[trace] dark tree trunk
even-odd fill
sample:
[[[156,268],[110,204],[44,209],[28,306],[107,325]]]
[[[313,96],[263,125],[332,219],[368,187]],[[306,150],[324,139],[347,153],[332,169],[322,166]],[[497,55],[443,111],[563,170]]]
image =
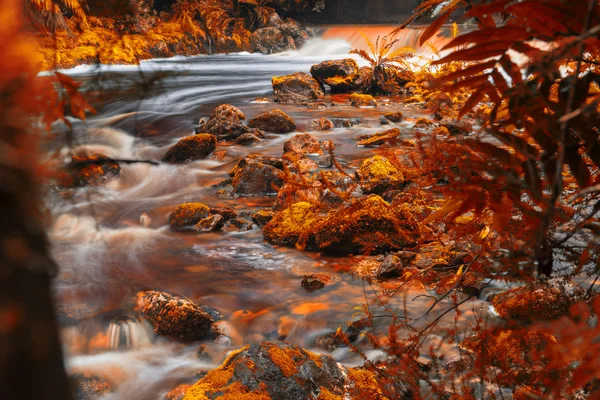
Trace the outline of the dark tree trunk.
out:
[[[31,106],[30,98],[36,97],[26,75],[36,73],[26,57],[33,56],[23,51],[15,51],[15,46],[22,46],[27,40],[26,35],[15,24],[3,27],[7,40],[0,41],[0,54],[14,54],[13,58],[3,62],[3,76],[0,80],[0,343],[0,400],[58,399],[65,400],[71,398],[64,367],[51,290],[51,280],[55,267],[50,257],[44,226],[41,218],[36,149],[36,133],[23,106]],[[0,1],[0,8],[3,13],[18,18],[19,13],[13,10],[19,3]]]

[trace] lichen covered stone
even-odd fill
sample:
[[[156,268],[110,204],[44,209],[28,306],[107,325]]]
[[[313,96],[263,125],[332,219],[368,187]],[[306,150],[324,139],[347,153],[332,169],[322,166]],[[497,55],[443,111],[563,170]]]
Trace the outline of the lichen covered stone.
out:
[[[137,293],[137,308],[141,314],[154,328],[154,334],[161,336],[165,336],[175,340],[186,342],[190,341],[201,340],[211,335],[211,327],[213,323],[212,317],[199,306],[187,299],[162,292],[152,291],[145,291]]]
[[[385,157],[377,155],[363,161],[356,173],[358,177],[364,192],[367,193],[376,193],[400,185],[404,180],[402,173]]]
[[[353,93],[350,97],[350,102],[353,107],[362,108],[366,108],[377,107],[377,103],[376,100],[370,95]]]
[[[381,388],[372,373],[368,371],[343,367],[328,356],[320,356],[285,342],[263,342],[263,343],[247,346],[231,354],[221,366],[211,371],[188,390],[184,400],[279,400],[304,399],[311,400],[331,398],[357,400],[361,399],[378,400],[386,400]]]
[[[210,212],[210,208],[202,203],[195,202],[185,203],[178,206],[169,216],[169,225],[172,230],[190,230],[194,229],[194,226],[203,219],[209,216]]]
[[[349,206],[332,212],[313,227],[300,238],[301,243],[308,249],[338,254],[375,254],[395,250],[409,248],[415,245],[419,237],[419,227],[415,218],[405,209],[397,210],[393,208],[378,195],[372,195],[361,199]]]
[[[300,236],[312,225],[319,220],[316,207],[312,204],[308,202],[298,202],[286,209],[275,215],[263,229],[263,234],[266,240],[273,244],[288,246],[293,246],[297,243]]]

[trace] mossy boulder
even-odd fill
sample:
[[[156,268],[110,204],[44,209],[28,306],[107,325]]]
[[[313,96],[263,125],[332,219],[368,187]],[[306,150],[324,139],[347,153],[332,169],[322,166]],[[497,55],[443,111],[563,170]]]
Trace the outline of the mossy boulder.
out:
[[[397,187],[403,183],[404,179],[402,173],[385,157],[377,155],[363,161],[356,173],[364,192],[367,193],[379,193],[391,188]]]
[[[319,220],[317,209],[314,205],[308,202],[298,202],[275,215],[263,229],[263,234],[266,240],[273,244],[288,246],[294,246],[298,241],[300,236],[304,233],[314,224]]]
[[[537,322],[555,319],[567,313],[571,305],[583,298],[585,291],[575,283],[569,280],[560,278],[557,278],[544,282],[533,283],[525,286],[508,290],[495,296],[492,301],[493,306],[495,310],[502,318],[524,322]]]
[[[166,153],[162,158],[162,162],[175,163],[183,163],[203,159],[212,153],[216,149],[217,137],[211,134],[201,134],[185,137],[168,149]]]
[[[118,176],[122,170],[118,162],[103,154],[98,153],[89,155],[74,156],[71,161],[67,166],[66,170],[68,175],[65,179],[65,186],[73,186],[77,187],[94,186],[100,185],[105,183],[109,180]]]
[[[359,68],[355,60],[351,58],[339,60],[329,60],[312,66],[310,71],[312,76],[322,85],[329,85],[332,93],[347,93],[353,88],[354,82],[357,77]]]
[[[391,122],[396,123],[398,123],[402,121],[403,119],[403,115],[401,112],[397,111],[395,112],[389,112],[384,114],[384,118]]]
[[[318,82],[308,74],[302,72],[298,72],[294,74],[283,76],[277,76],[272,78],[272,83],[275,99],[278,103],[303,103],[315,101],[324,94]]]
[[[141,314],[154,328],[154,334],[161,336],[165,336],[178,341],[186,342],[200,340],[209,337],[212,333],[211,328],[214,321],[211,316],[200,307],[191,301],[178,296],[173,296],[164,292],[150,291],[145,291],[137,293],[137,308]]]
[[[202,203],[194,202],[189,203],[185,203],[178,206],[169,216],[169,224],[171,229],[176,230],[193,230],[195,225],[205,218],[209,216],[210,212],[210,208]]]
[[[354,93],[350,96],[350,100],[351,104],[353,107],[362,108],[368,108],[377,107],[377,103],[376,101],[371,95]]]
[[[278,109],[270,111],[258,115],[250,120],[248,125],[253,128],[257,128],[265,132],[280,133],[280,134],[292,132],[296,130],[296,125],[292,118],[282,111]]]
[[[419,238],[419,226],[416,220],[405,207],[392,207],[378,195],[370,195],[345,208],[331,212],[327,218],[322,219],[300,238],[301,244],[305,244],[307,249],[337,254],[374,254],[413,247]]]
[[[361,399],[378,400],[387,400],[372,372],[344,367],[328,356],[320,356],[288,343],[276,341],[250,345],[232,353],[221,366],[211,371],[188,390],[184,400],[228,399],[245,400],[281,400],[302,399],[313,400],[344,399],[357,400]]]

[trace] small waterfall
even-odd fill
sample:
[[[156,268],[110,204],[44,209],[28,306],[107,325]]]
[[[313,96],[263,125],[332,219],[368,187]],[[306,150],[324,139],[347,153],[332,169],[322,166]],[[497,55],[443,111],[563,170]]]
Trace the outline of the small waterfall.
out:
[[[433,54],[435,49],[439,50],[451,40],[451,35],[449,27],[443,27],[422,46],[419,45],[419,39],[426,27],[411,27],[402,30],[392,37],[391,33],[399,26],[387,25],[367,25],[363,26],[355,25],[347,25],[345,26],[334,26],[326,28],[321,35],[322,39],[333,40],[344,40],[354,49],[360,49],[369,52],[370,50],[367,42],[365,36],[374,44],[378,37],[385,37],[397,39],[394,49],[406,46],[410,46],[416,51],[418,55],[429,56]]]
[[[120,317],[112,320],[108,328],[108,345],[110,350],[123,350],[140,348],[150,343],[150,338],[144,324],[130,317]]]

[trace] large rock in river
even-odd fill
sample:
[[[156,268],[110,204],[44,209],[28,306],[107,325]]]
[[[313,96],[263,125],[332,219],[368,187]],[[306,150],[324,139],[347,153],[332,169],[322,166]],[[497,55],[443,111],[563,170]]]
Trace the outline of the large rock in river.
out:
[[[186,394],[185,400],[228,399],[279,400],[309,400],[344,399],[357,400],[361,399],[380,400],[387,399],[373,374],[369,371],[344,367],[328,356],[320,356],[288,343],[276,341],[251,345],[232,353],[221,366],[211,371],[188,390]]]
[[[233,190],[233,194],[243,196],[258,196],[277,195],[278,189],[284,184],[284,171],[269,164],[262,162],[260,157],[256,158],[251,158],[245,157],[234,169],[232,181]]]
[[[302,72],[298,72],[294,74],[285,76],[273,77],[272,80],[273,89],[275,97],[275,101],[282,103],[304,103],[314,101],[324,95],[318,82],[308,74]]]
[[[322,85],[327,85],[331,87],[332,93],[345,93],[351,90],[358,75],[358,66],[355,60],[348,57],[347,59],[326,61],[312,66],[310,71],[312,76]]]
[[[268,54],[280,52],[289,49],[289,44],[279,28],[271,26],[257,29],[252,35],[252,43],[253,51]]]
[[[249,121],[249,127],[256,128],[266,132],[281,133],[288,133],[296,130],[296,125],[292,118],[282,111],[278,109],[270,111],[258,115]]]
[[[378,195],[370,195],[345,208],[331,213],[308,231],[300,240],[309,249],[338,254],[371,254],[408,248],[415,245],[419,237],[419,227],[415,218],[404,207],[392,207]]]
[[[198,134],[186,137],[177,142],[174,146],[170,147],[162,159],[163,162],[176,163],[183,163],[196,160],[204,159],[216,149],[216,145],[217,139],[215,135],[209,134]]]
[[[165,336],[182,342],[201,340],[208,337],[212,334],[211,328],[214,321],[210,315],[199,306],[187,299],[162,292],[152,291],[145,291],[137,294],[137,308],[145,319],[149,321],[154,328],[155,335]]]
[[[193,230],[196,224],[210,215],[210,208],[202,203],[194,202],[190,203],[185,203],[178,206],[169,216],[169,224],[172,230]]]
[[[120,165],[116,161],[105,155],[100,153],[96,153],[91,155],[74,156],[71,162],[66,169],[69,175],[66,179],[66,186],[74,186],[79,187],[100,185],[119,175],[121,171]]]
[[[307,202],[298,202],[286,209],[275,215],[263,229],[263,234],[266,240],[273,244],[288,246],[294,246],[298,241],[300,236],[319,220],[317,209],[313,204]]]
[[[200,132],[204,132],[216,135],[218,139],[225,140],[230,140],[235,139],[243,134],[251,131],[252,130],[243,124],[246,119],[244,114],[238,108],[228,104],[222,104],[213,110],[208,121],[204,123],[198,128]]]

